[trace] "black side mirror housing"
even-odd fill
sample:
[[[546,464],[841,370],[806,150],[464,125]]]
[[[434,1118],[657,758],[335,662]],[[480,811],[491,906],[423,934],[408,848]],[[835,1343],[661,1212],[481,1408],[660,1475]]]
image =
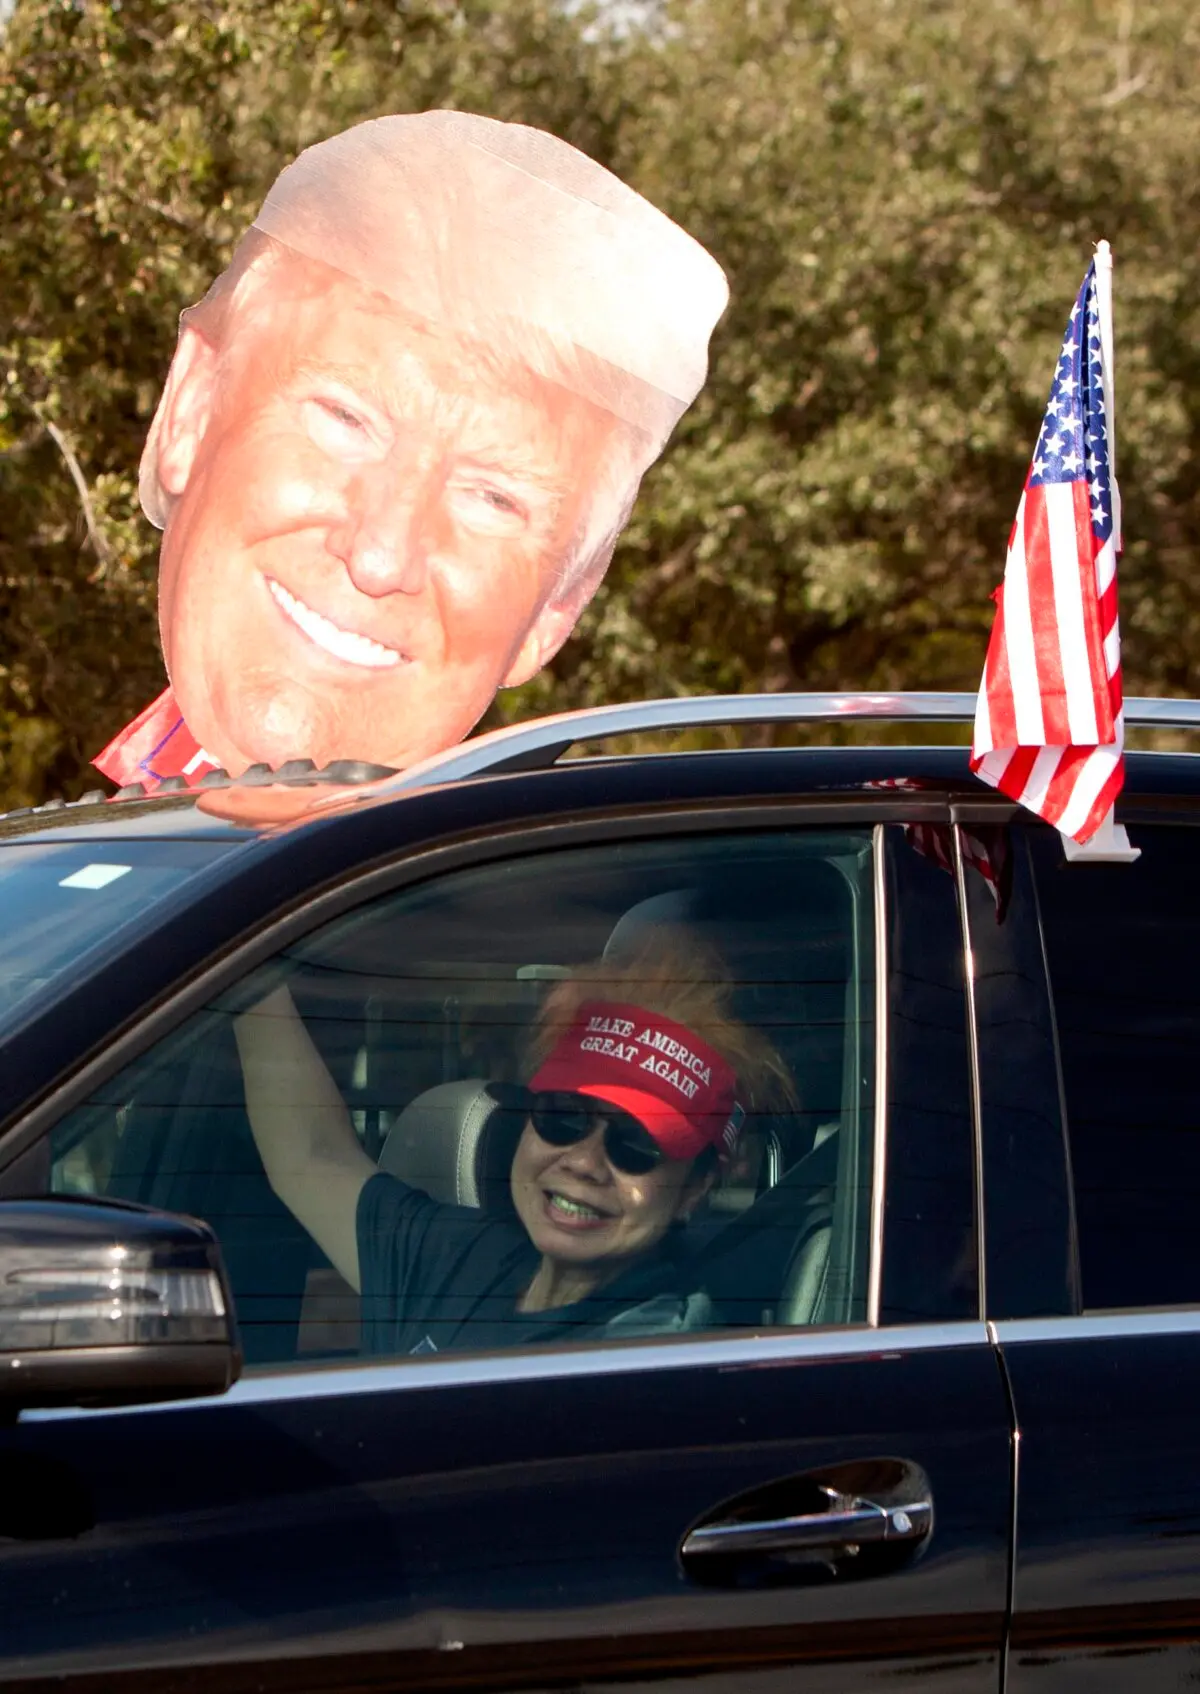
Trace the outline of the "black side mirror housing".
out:
[[[125,1202],[57,1196],[45,1198],[0,1201],[0,1421],[28,1408],[62,1405],[109,1406],[224,1393],[240,1375],[242,1357],[228,1284],[217,1240],[206,1223]]]

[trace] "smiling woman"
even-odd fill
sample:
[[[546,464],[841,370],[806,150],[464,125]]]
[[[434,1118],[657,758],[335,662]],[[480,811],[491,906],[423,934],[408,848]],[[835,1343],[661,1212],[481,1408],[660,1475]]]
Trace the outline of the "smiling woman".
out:
[[[373,1164],[358,1142],[349,1114],[286,989],[278,989],[236,1021],[251,1128],[272,1187],[361,1297],[364,1338],[370,1350],[392,1354],[502,1345],[568,1336],[681,1332],[710,1322],[710,1301],[690,1284],[679,1236],[736,1150],[749,1105],[790,1099],[790,1080],[767,1038],[732,1017],[720,962],[684,932],[657,926],[632,955],[580,968],[545,997],[533,1031],[526,1086],[510,1104],[517,1141],[508,1179],[511,1205],[505,1216],[484,1216],[442,1204]]]

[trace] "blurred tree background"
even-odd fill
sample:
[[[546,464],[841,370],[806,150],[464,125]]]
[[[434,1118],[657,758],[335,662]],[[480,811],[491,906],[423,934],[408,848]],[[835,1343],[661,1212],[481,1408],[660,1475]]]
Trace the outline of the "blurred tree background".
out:
[[[176,318],[222,267],[277,171],[302,147],[362,118],[447,105],[547,127],[609,165],[707,243],[729,271],[734,303],[717,334],[710,383],[650,477],[605,587],[551,672],[500,700],[492,719],[643,694],[822,687],[976,687],[1008,535],[1071,301],[1098,237],[1114,246],[1119,453],[1127,542],[1121,588],[1128,691],[1200,692],[1200,507],[1195,470],[1200,411],[1199,8],[1184,0],[648,0],[633,10],[496,0],[17,0],[0,46],[0,804],[15,805],[95,785],[88,758],[164,684],[153,615],[156,536],[137,511],[136,462],[174,342]]]

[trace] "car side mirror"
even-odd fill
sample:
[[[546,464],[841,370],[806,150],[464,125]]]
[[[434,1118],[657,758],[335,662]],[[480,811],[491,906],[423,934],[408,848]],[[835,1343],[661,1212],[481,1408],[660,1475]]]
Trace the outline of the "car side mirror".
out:
[[[0,1422],[27,1408],[61,1405],[108,1406],[224,1393],[240,1375],[242,1358],[227,1280],[216,1238],[205,1223],[125,1202],[58,1196],[47,1198],[0,1201]]]

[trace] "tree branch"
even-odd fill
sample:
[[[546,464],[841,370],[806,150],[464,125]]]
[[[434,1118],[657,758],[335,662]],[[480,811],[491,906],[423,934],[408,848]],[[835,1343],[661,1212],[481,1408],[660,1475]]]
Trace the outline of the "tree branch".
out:
[[[89,538],[101,564],[106,565],[111,562],[112,552],[97,524],[88,486],[79,462],[63,432],[50,420],[43,418],[42,423],[62,455],[78,494]]]
[[[1114,59],[1116,74],[1114,85],[1098,102],[1106,108],[1112,108],[1143,89],[1150,79],[1147,72],[1134,73],[1132,68],[1131,43],[1135,19],[1135,0],[1123,0],[1118,19],[1117,39],[1114,50]]]
[[[1118,83],[1100,98],[1099,104],[1106,108],[1112,108],[1141,91],[1148,85],[1150,78],[1148,73],[1142,72]]]

